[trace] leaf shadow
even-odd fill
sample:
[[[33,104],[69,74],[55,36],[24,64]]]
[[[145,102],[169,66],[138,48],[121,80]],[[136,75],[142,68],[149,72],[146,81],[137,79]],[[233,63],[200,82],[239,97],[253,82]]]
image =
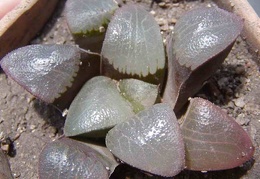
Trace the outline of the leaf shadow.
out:
[[[110,177],[110,179],[123,179],[127,178],[132,179],[172,179],[218,179],[236,179],[240,178],[246,174],[249,169],[253,166],[254,162],[254,160],[252,159],[244,164],[242,167],[237,167],[237,168],[219,171],[211,171],[207,172],[195,171],[184,170],[176,176],[172,177],[167,177],[155,176],[142,172],[139,170],[126,164],[123,164],[119,165]]]
[[[46,123],[42,126],[43,130],[51,130],[47,132],[53,132],[51,133],[62,135],[63,133],[63,129],[65,121],[64,117],[62,117],[62,113],[56,107],[51,104],[48,104],[38,99],[35,99],[33,103],[33,107],[38,114],[45,122]]]
[[[42,39],[43,40],[45,36],[46,38],[48,33],[49,34],[52,29],[55,28],[55,23],[56,25],[58,20],[59,22],[59,17],[62,17],[64,12],[65,4],[67,0],[59,0],[54,11],[52,15],[42,29],[38,32],[36,37],[35,38],[31,40],[31,44],[35,44],[42,43]]]
[[[222,65],[216,72],[204,85],[201,89],[195,96],[197,97],[201,97],[221,106],[223,105],[227,105],[230,101],[234,100],[242,91],[246,82],[247,76],[246,70],[242,65],[238,65],[222,64]]]
[[[132,179],[162,179],[166,177],[163,177],[155,176],[148,174],[147,174],[143,172],[136,168],[130,166],[126,164],[119,164],[121,165],[117,166],[115,170],[110,177],[110,179],[127,179],[125,178]]]

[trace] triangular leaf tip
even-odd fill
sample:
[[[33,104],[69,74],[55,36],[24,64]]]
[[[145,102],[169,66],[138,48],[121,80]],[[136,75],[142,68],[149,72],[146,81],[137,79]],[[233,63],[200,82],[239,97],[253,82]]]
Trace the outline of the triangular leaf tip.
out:
[[[60,96],[60,94],[66,91],[66,88],[71,86],[73,81],[76,74],[79,69],[80,60],[81,56],[79,48],[76,46],[69,45],[46,44],[42,45],[30,45],[16,49],[5,56],[1,61],[1,67],[6,73],[10,77],[32,94],[46,102],[51,103]]]
[[[104,154],[105,149],[93,144],[89,145],[75,140],[67,138],[62,138],[57,140],[46,145],[42,151],[40,155],[39,162],[39,168],[38,172],[40,178],[47,178],[51,179],[62,178],[97,178],[108,179],[110,174],[114,169],[117,164],[116,161],[107,155],[106,150]]]
[[[157,104],[149,108],[138,113],[137,115],[126,121],[117,125],[109,131],[106,137],[106,144],[109,150],[117,157],[124,162],[130,165],[150,173],[157,175],[169,177],[176,175],[184,168],[184,146],[178,122],[171,108],[165,104]]]
[[[189,107],[184,117],[184,120],[181,126],[183,137],[184,137],[186,154],[186,163],[187,169],[191,170],[206,171],[217,170],[221,170],[233,168],[241,165],[252,157],[254,153],[254,147],[250,138],[248,134],[244,130],[233,118],[229,116],[219,107],[206,100],[199,98],[191,99]]]

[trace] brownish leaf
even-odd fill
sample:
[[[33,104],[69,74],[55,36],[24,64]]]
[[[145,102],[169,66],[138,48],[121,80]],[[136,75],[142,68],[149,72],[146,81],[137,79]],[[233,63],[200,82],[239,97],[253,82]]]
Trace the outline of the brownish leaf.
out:
[[[163,96],[163,101],[170,104],[174,109],[177,113],[187,101],[188,98],[193,96],[202,86],[205,81],[211,76],[222,63],[230,51],[235,40],[242,30],[243,24],[241,19],[235,15],[221,9],[214,7],[210,8],[201,8],[190,11],[180,18],[175,27],[174,34],[170,36],[167,47],[168,59],[168,75],[166,87]]]
[[[153,174],[169,177],[176,175],[184,168],[184,145],[179,126],[175,115],[170,107],[165,104],[157,104],[147,109],[142,111],[130,119],[117,125],[108,132],[106,139],[106,144],[109,150],[117,157],[124,162],[130,165]]]
[[[241,165],[252,157],[254,152],[254,148],[251,140],[247,133],[243,129],[233,118],[229,116],[217,106],[216,106],[208,101],[200,98],[195,98],[191,99],[189,107],[184,117],[183,116],[184,120],[181,128],[185,143],[186,157],[186,165],[187,169],[192,170],[204,171],[228,169],[236,167]]]

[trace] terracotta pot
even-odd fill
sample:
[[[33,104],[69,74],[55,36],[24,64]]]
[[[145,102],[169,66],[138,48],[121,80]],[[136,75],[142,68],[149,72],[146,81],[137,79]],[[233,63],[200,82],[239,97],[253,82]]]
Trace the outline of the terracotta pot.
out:
[[[52,13],[56,6],[58,0],[20,0],[19,4],[12,3],[8,4],[7,8],[12,9],[11,11],[6,14],[3,11],[2,13],[5,14],[2,18],[0,16],[0,58],[1,58],[10,51],[14,49],[27,44],[37,33],[41,29],[48,19]]]
[[[254,3],[258,3],[258,7],[255,7],[256,10],[258,10],[260,6],[260,1],[258,0],[248,0],[250,1],[244,0],[212,0],[217,3],[219,7],[235,13],[244,19],[244,29],[242,35],[242,36],[247,42],[251,48],[252,52],[258,57],[257,61],[259,65],[260,63],[260,58],[259,60],[260,54],[260,19],[253,7],[249,4],[251,3],[254,7]]]

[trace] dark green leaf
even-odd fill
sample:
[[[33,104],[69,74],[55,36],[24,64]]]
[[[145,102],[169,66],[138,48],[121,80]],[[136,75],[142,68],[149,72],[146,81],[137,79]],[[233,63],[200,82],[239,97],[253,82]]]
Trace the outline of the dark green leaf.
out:
[[[93,78],[86,83],[73,101],[69,109],[68,115],[65,123],[64,132],[66,136],[85,135],[95,137],[106,136],[106,130],[111,128],[115,125],[125,120],[130,116],[134,115],[134,113],[131,104],[123,97],[121,95],[118,90],[115,82],[111,79],[107,77],[102,76],[98,76]]]

